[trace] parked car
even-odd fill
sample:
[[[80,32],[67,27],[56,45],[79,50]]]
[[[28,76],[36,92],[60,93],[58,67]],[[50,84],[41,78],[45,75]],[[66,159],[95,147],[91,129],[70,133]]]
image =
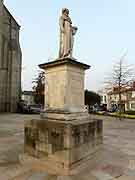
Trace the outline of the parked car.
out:
[[[43,110],[43,106],[40,104],[28,104],[26,101],[22,100],[18,103],[18,112],[21,113],[25,113],[29,114],[30,113],[34,113],[38,114]]]
[[[42,105],[38,104],[30,104],[32,105],[28,105],[29,113],[33,113],[38,114],[40,113],[42,109]]]
[[[110,109],[108,111],[112,113],[114,112],[118,112],[119,110],[116,104],[112,104]]]
[[[93,105],[88,106],[88,112],[91,113],[95,113],[99,111],[99,105],[97,104]]]
[[[17,112],[22,113],[28,113],[29,112],[29,108],[26,101],[22,100],[21,99],[18,103]]]
[[[100,111],[107,111],[107,104],[103,104],[101,105],[100,106]]]

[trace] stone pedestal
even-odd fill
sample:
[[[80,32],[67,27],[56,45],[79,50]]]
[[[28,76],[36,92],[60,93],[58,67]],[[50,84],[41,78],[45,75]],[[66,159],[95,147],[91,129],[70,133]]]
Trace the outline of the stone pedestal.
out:
[[[60,173],[70,174],[71,170],[75,169],[82,164],[96,155],[102,146],[102,120],[97,120],[91,119],[86,108],[84,104],[84,78],[85,70],[90,68],[90,66],[76,61],[77,60],[66,58],[43,64],[39,67],[45,70],[46,85],[45,88],[45,108],[41,115],[41,119],[37,120],[33,120],[26,122],[25,127],[25,153],[30,157],[34,157],[34,162],[32,159],[31,164],[34,166],[43,167],[51,169],[52,167]]]
[[[70,58],[63,58],[65,59],[61,59],[47,63],[39,65],[39,67],[45,70],[45,80],[46,78],[45,85],[46,83],[45,90],[45,111],[49,111],[54,112],[54,111],[69,112],[83,112],[85,111],[84,100],[84,80],[85,70],[90,68],[90,66],[79,62]]]

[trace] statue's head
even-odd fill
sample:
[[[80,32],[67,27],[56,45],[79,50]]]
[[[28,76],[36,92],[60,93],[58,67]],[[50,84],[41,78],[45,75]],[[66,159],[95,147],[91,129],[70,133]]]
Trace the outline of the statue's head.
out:
[[[62,14],[66,15],[67,17],[69,14],[69,10],[67,8],[63,8],[62,10]]]

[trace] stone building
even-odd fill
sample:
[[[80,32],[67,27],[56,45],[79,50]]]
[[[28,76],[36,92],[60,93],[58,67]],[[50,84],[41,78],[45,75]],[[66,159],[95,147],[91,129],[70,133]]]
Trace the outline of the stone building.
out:
[[[14,18],[8,10],[3,3],[3,0],[0,0],[0,112],[15,112],[17,108],[17,102],[18,102],[21,95],[21,68],[22,60],[21,56],[22,56],[20,47],[19,38],[19,33],[20,27]]]

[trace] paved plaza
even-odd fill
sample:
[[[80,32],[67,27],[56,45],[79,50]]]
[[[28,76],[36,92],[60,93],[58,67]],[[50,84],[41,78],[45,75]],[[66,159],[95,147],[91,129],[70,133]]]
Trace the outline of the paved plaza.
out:
[[[116,118],[97,116],[92,115],[92,117],[97,118],[104,118],[104,143],[99,163],[95,166],[90,169],[89,179],[82,174],[78,175],[78,180],[84,179],[93,180],[135,180],[135,120],[126,120],[120,121]],[[19,154],[23,153],[24,134],[23,130],[24,126],[24,120],[29,120],[34,118],[39,118],[39,115],[31,115],[9,114],[1,114],[0,117],[0,180],[50,180],[57,179],[61,180],[63,179],[67,180],[71,179],[75,179],[73,176],[69,177],[59,177],[58,179],[56,175],[49,175],[44,172],[37,172],[31,169],[31,167],[24,166],[19,163]]]

